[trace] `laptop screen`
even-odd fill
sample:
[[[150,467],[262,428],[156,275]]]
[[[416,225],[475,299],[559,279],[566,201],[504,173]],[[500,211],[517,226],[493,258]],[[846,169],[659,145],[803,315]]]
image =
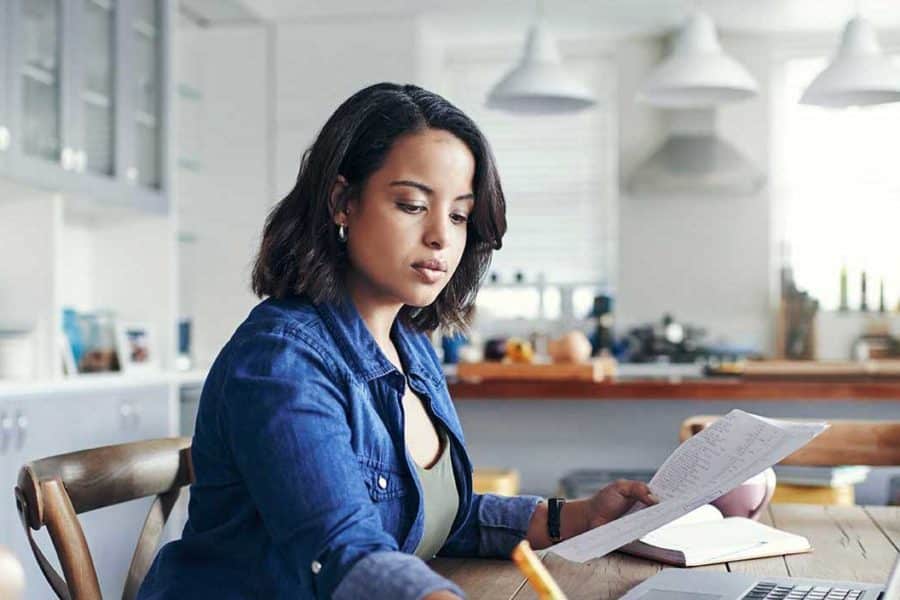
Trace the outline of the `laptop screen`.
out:
[[[881,600],[900,600],[900,554],[895,561],[894,566],[886,584],[886,588],[881,597]]]

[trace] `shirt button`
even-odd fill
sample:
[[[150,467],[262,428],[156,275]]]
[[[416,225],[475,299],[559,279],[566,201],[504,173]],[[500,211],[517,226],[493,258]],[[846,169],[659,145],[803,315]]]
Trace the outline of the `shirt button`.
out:
[[[320,573],[322,567],[321,563],[317,561],[313,561],[311,565],[311,569],[313,574],[319,574],[319,571]]]
[[[388,488],[387,487],[387,479],[383,476],[379,476],[378,480],[378,484],[379,488],[384,489]]]

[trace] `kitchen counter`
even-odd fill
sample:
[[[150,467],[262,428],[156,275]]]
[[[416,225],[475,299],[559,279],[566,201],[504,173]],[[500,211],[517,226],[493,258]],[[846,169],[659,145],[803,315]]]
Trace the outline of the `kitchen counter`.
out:
[[[691,416],[726,414],[734,408],[772,418],[900,420],[900,382],[765,381],[718,377],[677,381],[642,379],[592,383],[520,381],[450,384],[450,392],[463,428],[472,463],[481,468],[513,468],[520,472],[521,492],[548,496],[557,494],[559,481],[567,474],[580,469],[605,470],[655,470],[678,445],[681,423]],[[885,503],[893,476],[900,476],[900,469],[873,469],[867,481],[856,487],[857,501],[864,503]]]
[[[552,401],[556,399],[611,400],[730,400],[835,401],[871,400],[878,401],[900,401],[900,379],[887,380],[875,378],[798,380],[787,381],[713,377],[690,379],[626,379],[597,382],[555,381],[499,381],[465,382],[448,380],[450,395],[455,400],[478,399],[482,400],[529,399]]]

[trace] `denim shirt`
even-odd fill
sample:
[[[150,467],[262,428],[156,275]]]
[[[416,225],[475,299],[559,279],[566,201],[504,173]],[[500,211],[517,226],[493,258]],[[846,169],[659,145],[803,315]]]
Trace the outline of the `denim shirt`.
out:
[[[363,598],[417,599],[441,589],[463,592],[412,554],[423,534],[422,494],[404,439],[402,399],[407,383],[448,436],[460,507],[440,556],[508,557],[514,545],[525,536],[538,496],[505,497],[472,493],[472,470],[458,417],[451,401],[440,364],[427,337],[396,321],[390,331],[405,373],[400,373],[381,351],[347,295],[340,302],[315,304],[301,297],[260,302],[227,343],[212,366],[203,389],[191,451],[195,475],[190,495],[189,516],[181,538],[162,547],[140,589],[138,598]]]

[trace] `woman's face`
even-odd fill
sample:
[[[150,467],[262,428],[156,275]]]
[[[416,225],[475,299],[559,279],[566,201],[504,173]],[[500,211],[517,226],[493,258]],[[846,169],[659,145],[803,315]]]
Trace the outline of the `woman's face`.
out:
[[[347,226],[349,260],[351,265],[348,283],[358,292],[362,292],[378,303],[397,303],[419,307],[430,305],[449,281],[460,262],[467,239],[467,221],[474,204],[472,185],[475,166],[474,156],[461,140],[445,130],[427,129],[402,136],[395,141],[382,167],[370,175],[359,195],[348,203],[346,214],[336,214],[334,223]]]

